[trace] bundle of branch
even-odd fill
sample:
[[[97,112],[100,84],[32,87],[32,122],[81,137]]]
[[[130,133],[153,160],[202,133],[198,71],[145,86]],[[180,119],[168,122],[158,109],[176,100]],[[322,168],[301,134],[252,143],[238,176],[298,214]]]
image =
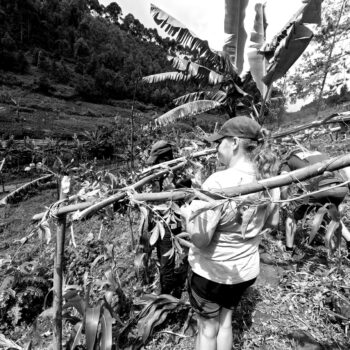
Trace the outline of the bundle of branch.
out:
[[[113,203],[125,198],[128,194],[132,194],[132,199],[138,201],[174,201],[189,198],[201,197],[201,199],[206,198],[209,200],[215,200],[242,196],[242,195],[254,193],[288,185],[321,175],[326,171],[330,172],[335,171],[350,165],[350,155],[344,155],[344,156],[333,158],[329,160],[320,162],[298,170],[293,171],[289,173],[247,184],[219,190],[211,192],[193,189],[175,190],[157,193],[137,193],[133,190],[142,186],[156,176],[159,176],[159,173],[150,176],[141,180],[137,183],[131,186],[121,189],[120,192],[97,203],[86,202],[67,206],[59,209],[55,215],[64,215],[81,210],[74,218],[77,219],[82,219]],[[34,215],[33,220],[37,220],[41,219],[44,213]],[[181,163],[175,167],[183,166],[185,164]]]
[[[39,184],[47,181],[51,179],[54,175],[52,174],[48,174],[23,185],[0,200],[0,206],[3,206],[9,203],[14,200],[17,196],[21,196],[23,197],[29,190],[34,188],[38,186]]]

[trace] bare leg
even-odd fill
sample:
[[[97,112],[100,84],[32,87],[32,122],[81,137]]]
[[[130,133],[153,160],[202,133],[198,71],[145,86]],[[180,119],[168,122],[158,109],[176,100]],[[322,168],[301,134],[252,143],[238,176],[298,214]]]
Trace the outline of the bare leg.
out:
[[[217,338],[219,327],[219,316],[215,318],[209,319],[204,318],[198,315],[198,333],[196,341],[196,350],[217,350]]]
[[[217,350],[231,350],[232,348],[233,339],[232,328],[232,315],[233,311],[225,308],[222,308],[220,312],[219,327],[219,329],[217,337]]]
[[[286,247],[290,249],[293,248],[294,241],[296,230],[296,222],[294,218],[288,217],[287,216],[285,224],[286,238]]]

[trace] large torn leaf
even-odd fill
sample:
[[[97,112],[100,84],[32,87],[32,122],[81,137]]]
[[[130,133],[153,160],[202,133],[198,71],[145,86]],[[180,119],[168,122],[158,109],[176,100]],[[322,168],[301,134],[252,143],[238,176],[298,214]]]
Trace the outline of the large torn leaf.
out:
[[[201,91],[187,94],[178,98],[174,99],[173,102],[177,105],[185,104],[186,103],[201,100],[209,100],[216,101],[223,104],[227,97],[226,93],[220,90],[218,91]]]
[[[184,105],[175,108],[162,115],[155,120],[156,123],[160,125],[165,125],[176,121],[183,118],[197,115],[203,113],[207,111],[221,106],[221,103],[215,101],[205,100],[190,102]]]
[[[215,53],[209,48],[208,42],[199,38],[184,25],[176,19],[171,16],[170,15],[153,4],[151,4],[151,8],[150,10],[156,24],[160,26],[165,32],[176,39],[180,43],[183,45],[189,46],[191,50],[198,50],[201,55],[207,55],[215,57]]]
[[[224,47],[224,51],[228,53],[233,57],[233,61],[239,73],[241,73],[243,69],[244,59],[244,51],[247,35],[244,25],[245,13],[249,0],[225,0],[225,14],[224,31],[228,36],[225,43]]]
[[[305,7],[304,7],[302,15],[301,20],[302,23],[306,23],[321,24],[321,7],[323,0],[309,0]]]
[[[182,82],[190,80],[191,76],[189,75],[185,75],[184,73],[180,72],[163,72],[165,73],[161,73],[147,76],[142,78],[142,81],[146,83],[157,83],[166,81],[170,80],[175,81],[182,81]]]
[[[278,79],[284,76],[284,75],[300,56],[304,51],[310,42],[313,36],[313,32],[308,28],[300,22],[295,22],[291,27],[286,38],[282,40],[276,51],[272,60],[267,69],[267,74],[263,78],[263,82],[268,86]]]
[[[267,25],[266,21],[265,12],[265,5],[261,3],[257,3],[255,6],[256,15],[255,16],[253,31],[251,33],[250,39],[250,43],[247,51],[247,55],[251,74],[263,98],[267,92],[267,86],[262,82],[262,78],[266,75],[266,60],[264,56],[259,52],[265,40],[265,34]]]
[[[220,84],[224,80],[224,76],[204,66],[183,58],[174,57],[170,60],[174,68],[185,73],[182,74],[188,75],[196,79],[198,83],[205,84],[213,85]]]

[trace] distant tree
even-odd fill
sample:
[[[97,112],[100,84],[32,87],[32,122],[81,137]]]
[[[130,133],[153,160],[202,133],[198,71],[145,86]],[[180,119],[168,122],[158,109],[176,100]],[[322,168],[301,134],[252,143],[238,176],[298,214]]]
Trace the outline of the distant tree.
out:
[[[113,23],[117,24],[119,23],[119,19],[122,15],[122,11],[119,5],[115,2],[112,2],[105,8],[105,12],[107,16]]]
[[[89,57],[90,53],[90,50],[88,45],[84,39],[82,38],[80,38],[75,42],[74,47],[74,56],[77,58],[85,58]]]
[[[323,9],[322,24],[316,31],[315,36],[313,41],[300,60],[297,69],[287,77],[287,87],[291,101],[293,102],[298,99],[311,98],[318,98],[321,92],[324,98],[335,94],[339,94],[343,85],[350,84],[349,70],[350,60],[350,2],[342,0],[324,0],[322,5]]]

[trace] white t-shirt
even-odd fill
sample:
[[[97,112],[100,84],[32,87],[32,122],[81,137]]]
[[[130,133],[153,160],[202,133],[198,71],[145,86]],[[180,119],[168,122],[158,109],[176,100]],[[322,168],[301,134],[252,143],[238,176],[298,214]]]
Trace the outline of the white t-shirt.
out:
[[[195,273],[211,281],[224,284],[235,284],[250,280],[258,276],[259,272],[259,255],[258,248],[260,241],[260,234],[271,211],[271,205],[266,203],[253,206],[238,207],[235,201],[224,201],[221,206],[203,212],[192,220],[187,228],[191,234],[198,233],[202,234],[214,229],[214,233],[210,242],[207,246],[200,248],[195,246],[189,250],[189,263]],[[256,172],[252,165],[245,164],[243,169],[232,168],[214,173],[204,182],[202,188],[208,190],[227,188],[256,181]],[[190,205],[193,212],[204,206],[209,206],[205,201],[194,200]],[[260,198],[262,194],[249,195],[249,198],[256,199]],[[247,199],[247,195],[240,197]]]

